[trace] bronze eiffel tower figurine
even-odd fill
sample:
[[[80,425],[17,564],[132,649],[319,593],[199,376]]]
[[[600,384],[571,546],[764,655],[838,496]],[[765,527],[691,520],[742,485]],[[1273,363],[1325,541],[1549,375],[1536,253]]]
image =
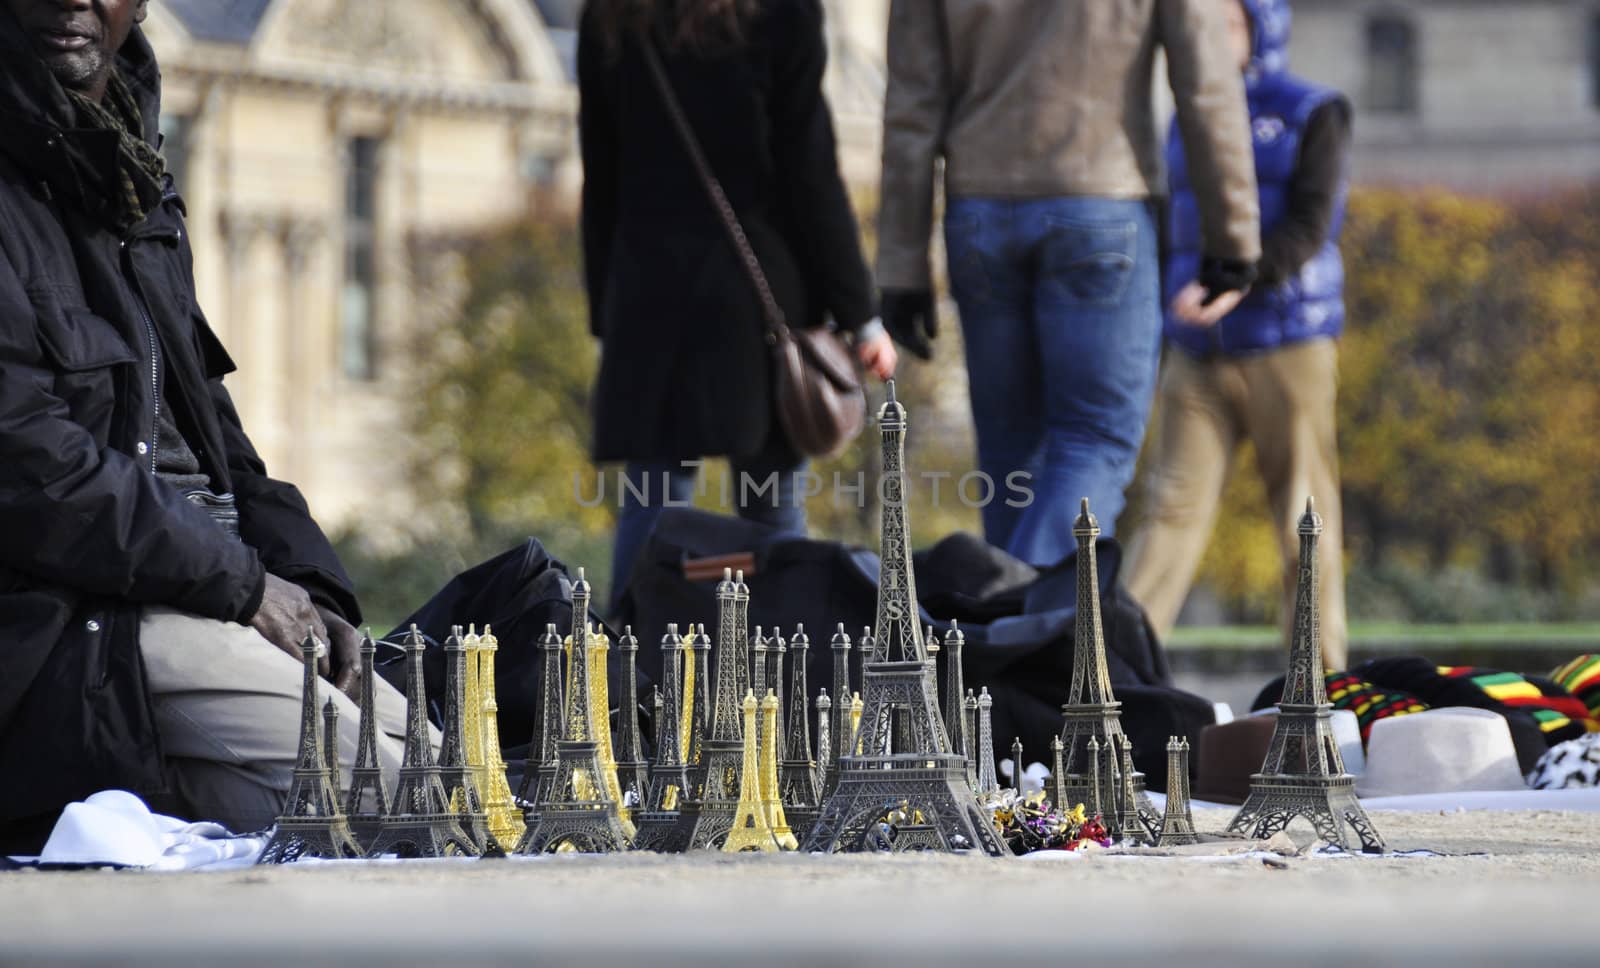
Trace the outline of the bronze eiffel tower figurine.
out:
[[[1344,828],[1353,830],[1363,852],[1381,853],[1385,844],[1355,795],[1353,777],[1347,774],[1330,726],[1331,706],[1327,699],[1320,640],[1317,547],[1323,523],[1309,499],[1298,526],[1300,543],[1293,631],[1289,664],[1275,729],[1261,771],[1253,776],[1249,795],[1227,830],[1262,840],[1285,828],[1297,817],[1308,819],[1321,839],[1348,851],[1353,845]]]
[[[1098,769],[1087,748],[1089,738],[1096,739],[1103,755],[1107,751],[1114,762],[1120,758],[1120,704],[1115,698],[1108,674],[1102,623],[1095,542],[1101,531],[1085,497],[1075,524],[1077,595],[1072,679],[1068,703],[1063,706],[1064,723],[1060,736],[1064,749],[1064,771],[1053,779],[1053,801],[1066,807],[1090,800],[1093,773]],[[1161,819],[1146,793],[1143,775],[1135,772],[1128,778],[1133,788],[1137,816],[1151,839],[1159,833]],[[1112,774],[1121,774],[1120,766]]]
[[[727,569],[717,587],[718,633],[715,645],[715,683],[709,711],[709,736],[701,743],[699,760],[691,765],[692,794],[680,810],[680,822],[688,832],[679,838],[688,851],[720,846],[732,827],[739,802],[739,778],[744,752],[738,697],[749,692],[749,654],[740,627],[748,601],[748,588]],[[745,588],[742,599],[738,589]]]
[[[952,620],[944,636],[943,647],[941,654],[945,669],[943,713],[950,736],[952,752],[970,758],[972,738],[968,733],[964,713],[964,702],[965,688],[962,661],[965,639],[956,621]]]
[[[369,630],[363,637],[360,652],[361,661],[359,710],[360,718],[358,745],[352,771],[351,783],[345,799],[345,811],[354,836],[362,844],[370,843],[389,808],[389,803],[377,750],[374,690],[375,677],[374,660],[376,647]]]
[[[807,674],[809,640],[802,626],[797,626],[789,651],[791,666],[790,714],[787,721],[779,784],[780,796],[790,824],[796,831],[807,832],[815,820],[820,806],[821,794],[816,761],[813,756],[809,730]]]
[[[1007,853],[988,815],[979,805],[966,776],[966,759],[952,751],[939,706],[933,669],[919,623],[904,493],[904,438],[907,411],[896,401],[892,380],[878,415],[882,441],[882,500],[879,593],[875,631],[862,645],[864,705],[859,737],[851,741],[850,753],[840,760],[838,784],[825,803],[803,849],[809,851],[837,852],[876,849],[884,843],[877,826],[889,804],[898,804],[910,822],[896,830],[889,849],[975,850],[996,857]],[[900,746],[894,743],[896,717],[903,717]]]
[[[336,804],[342,804],[343,798],[340,784],[341,774],[338,751],[338,709],[331,695],[322,707],[323,722],[322,739],[325,767],[328,773],[330,789]]]
[[[596,695],[591,685],[593,638],[588,626],[589,587],[581,569],[573,588],[572,630],[568,643],[569,651],[563,738],[556,744],[556,773],[548,798],[536,804],[537,820],[531,820],[515,852],[522,855],[564,851],[601,853],[625,850],[630,839],[621,821],[618,806],[609,788],[596,731],[592,704]]]
[[[425,644],[419,631],[413,624],[405,642],[407,677],[407,726],[404,751],[397,784],[389,811],[384,815],[367,853],[369,858],[392,853],[404,858],[437,857],[450,853],[475,856],[477,851],[472,839],[462,830],[456,814],[451,811],[439,768],[435,762],[427,716],[427,705],[422,666]]]
[[[1173,735],[1167,744],[1168,766],[1167,797],[1159,846],[1165,847],[1195,844],[1198,840],[1192,817],[1188,762],[1189,745],[1188,740]]]
[[[634,841],[634,849],[677,853],[684,848],[679,836],[679,808],[689,787],[689,768],[683,753],[683,701],[682,682],[688,669],[693,669],[692,642],[695,635],[680,636],[678,624],[671,623],[660,644],[663,668],[656,736],[656,761],[651,772],[645,797],[635,816],[637,832]]]
[[[537,804],[551,799],[556,775],[556,745],[563,739],[565,698],[562,666],[563,658],[562,640],[554,623],[549,623],[537,646],[540,660],[539,695],[539,715],[524,766],[524,772],[516,798],[526,810],[537,811]]]
[[[258,859],[257,864],[289,864],[306,856],[332,859],[344,859],[362,856],[340,809],[334,785],[329,777],[318,720],[318,659],[325,648],[310,634],[301,645],[303,664],[303,692],[299,753],[282,814],[278,817],[274,833]]]
[[[838,758],[846,754],[850,729],[849,724],[851,690],[850,686],[849,659],[851,648],[851,640],[843,624],[839,623],[831,640],[833,696],[832,711],[833,715],[830,732],[833,754],[819,759],[819,769],[822,779],[823,799],[831,794],[836,785],[838,776]]]
[[[637,688],[637,664],[638,642],[628,625],[617,644],[622,661],[622,681],[624,693],[619,704],[617,744],[617,770],[620,789],[625,803],[631,808],[642,808],[649,784],[647,769],[640,743]]]
[[[451,811],[456,814],[462,829],[472,841],[475,854],[503,855],[504,847],[493,840],[488,831],[482,795],[466,743],[466,725],[467,648],[460,627],[455,627],[444,643],[445,677],[444,719],[438,769]],[[481,710],[471,718],[481,718]]]

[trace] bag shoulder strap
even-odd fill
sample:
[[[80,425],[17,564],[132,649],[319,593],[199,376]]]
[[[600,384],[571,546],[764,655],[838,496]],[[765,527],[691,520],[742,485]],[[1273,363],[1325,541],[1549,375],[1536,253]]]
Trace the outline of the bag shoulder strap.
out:
[[[675,129],[726,232],[739,255],[742,265],[762,304],[769,344],[787,339],[789,335],[786,319],[772,291],[764,271],[733,206],[711,168],[675,93],[652,38],[642,30],[638,37],[646,62]]]

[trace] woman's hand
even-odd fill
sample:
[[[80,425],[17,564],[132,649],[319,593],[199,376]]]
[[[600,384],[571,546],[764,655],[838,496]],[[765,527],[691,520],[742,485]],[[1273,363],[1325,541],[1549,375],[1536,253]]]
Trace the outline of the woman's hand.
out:
[[[881,380],[886,381],[893,377],[897,366],[898,354],[891,337],[880,327],[873,327],[876,331],[873,335],[857,340],[855,348],[858,359],[864,368]]]

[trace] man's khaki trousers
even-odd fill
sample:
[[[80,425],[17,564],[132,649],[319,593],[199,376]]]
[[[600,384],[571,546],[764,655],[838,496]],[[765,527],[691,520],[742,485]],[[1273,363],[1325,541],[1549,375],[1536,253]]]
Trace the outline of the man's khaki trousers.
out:
[[[1146,474],[1143,520],[1129,548],[1126,578],[1127,591],[1145,608],[1158,634],[1165,637],[1172,629],[1209,540],[1219,501],[1239,445],[1247,439],[1253,445],[1279,538],[1284,570],[1280,622],[1286,634],[1292,623],[1299,542],[1297,526],[1308,496],[1314,497],[1324,528],[1319,544],[1321,638],[1325,663],[1330,670],[1346,668],[1347,652],[1338,461],[1336,440],[1337,350],[1333,340],[1318,339],[1248,357],[1199,360],[1177,349],[1167,352],[1159,387],[1159,415],[1151,464]]]
[[[161,608],[149,608],[141,618],[140,641],[161,744],[172,779],[197,820],[214,820],[239,833],[271,826],[286,800],[299,748],[303,665],[250,628]],[[403,753],[405,698],[380,678],[374,684],[378,755],[388,790],[393,790]],[[359,738],[359,707],[324,679],[320,684],[320,703],[332,698],[339,711],[338,738],[342,789],[347,788]]]

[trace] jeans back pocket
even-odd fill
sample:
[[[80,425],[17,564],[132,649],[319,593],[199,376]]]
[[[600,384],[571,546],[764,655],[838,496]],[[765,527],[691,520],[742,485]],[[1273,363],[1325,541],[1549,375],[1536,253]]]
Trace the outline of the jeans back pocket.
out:
[[[1092,220],[1047,215],[1047,233],[1042,241],[1041,268],[1043,281],[1058,287],[1065,298],[1084,305],[1111,306],[1121,302],[1135,269],[1139,227],[1135,220]]]

